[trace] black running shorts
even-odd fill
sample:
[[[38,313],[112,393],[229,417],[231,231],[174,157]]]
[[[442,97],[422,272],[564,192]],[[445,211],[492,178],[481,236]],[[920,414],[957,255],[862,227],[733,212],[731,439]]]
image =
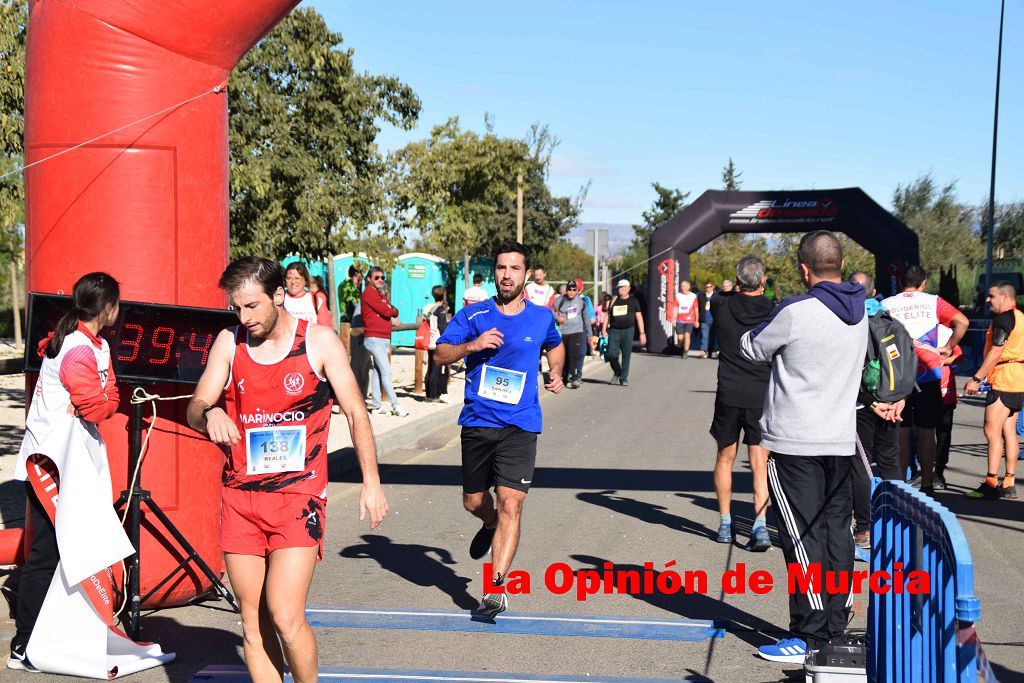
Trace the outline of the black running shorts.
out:
[[[536,455],[537,434],[511,426],[502,428],[474,427],[463,427],[461,435],[462,453],[463,489],[465,493],[476,493],[488,490],[493,486],[502,486],[528,493],[534,472]]]
[[[993,404],[998,398],[1004,406],[1010,409],[1010,414],[1012,415],[1024,409],[1024,393],[1018,392],[1005,392],[992,389],[988,393],[986,399],[986,405]]]
[[[902,426],[930,429],[939,427],[944,413],[944,405],[942,400],[940,382],[932,381],[919,385],[906,400],[905,408],[902,414]]]
[[[694,327],[693,323],[684,323],[677,322],[675,325],[675,332],[677,335],[690,334],[693,332]]]
[[[748,445],[760,445],[762,434],[759,423],[762,413],[762,409],[742,408],[724,405],[716,399],[710,433],[720,447],[738,442],[741,428],[743,432],[743,444]]]

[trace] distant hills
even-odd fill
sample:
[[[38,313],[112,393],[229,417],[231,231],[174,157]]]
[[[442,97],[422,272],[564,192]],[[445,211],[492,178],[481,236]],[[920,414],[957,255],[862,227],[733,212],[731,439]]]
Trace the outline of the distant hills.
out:
[[[628,246],[634,237],[634,233],[631,224],[586,223],[582,223],[580,226],[570,231],[566,237],[571,242],[582,248],[587,229],[607,229],[609,234],[609,249],[612,254],[620,252]]]

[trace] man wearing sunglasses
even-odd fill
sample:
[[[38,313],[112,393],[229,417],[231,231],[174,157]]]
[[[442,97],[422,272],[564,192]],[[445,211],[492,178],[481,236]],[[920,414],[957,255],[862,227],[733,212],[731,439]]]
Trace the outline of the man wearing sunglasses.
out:
[[[392,414],[401,418],[410,414],[400,406],[393,387],[389,356],[392,330],[392,319],[399,317],[399,312],[388,299],[385,287],[385,275],[381,268],[375,266],[370,268],[367,274],[368,285],[363,291],[361,297],[361,308],[364,325],[364,347],[373,359],[374,371],[371,375],[372,414],[383,415]],[[381,387],[392,405],[390,410],[383,407],[381,400]]]

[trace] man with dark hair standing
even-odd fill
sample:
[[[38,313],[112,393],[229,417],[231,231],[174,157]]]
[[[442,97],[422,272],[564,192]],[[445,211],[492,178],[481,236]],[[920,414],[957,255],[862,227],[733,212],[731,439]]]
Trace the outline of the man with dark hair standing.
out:
[[[240,326],[220,332],[186,413],[190,426],[230,450],[225,466],[219,542],[241,611],[245,662],[253,681],[282,680],[286,662],[295,681],[309,682],[317,679],[317,649],[315,637],[305,618],[305,603],[316,563],[322,558],[326,507],[328,435],[333,392],[347,418],[363,481],[359,499],[360,520],[369,512],[372,529],[378,527],[388,510],[377,468],[374,440],[365,405],[339,337],[329,328],[294,318],[284,308],[284,273],[276,262],[247,256],[230,264],[219,280],[239,317]],[[226,394],[226,408],[221,408],[221,394]]]
[[[926,293],[927,274],[920,266],[912,265],[905,272],[903,293],[884,299],[881,303],[894,319],[901,322],[913,339],[918,361],[917,390],[909,396],[902,415],[904,428],[901,433],[901,472],[905,472],[911,461],[910,428],[914,430],[917,455],[921,468],[921,491],[933,493],[936,449],[936,430],[940,425],[944,412],[941,383],[943,366],[967,330],[969,322],[965,315],[940,297]]]
[[[840,281],[844,262],[842,246],[833,233],[819,230],[806,234],[801,240],[796,259],[808,293],[784,300],[761,325],[741,337],[742,355],[749,361],[772,365],[761,421],[761,446],[769,451],[768,478],[773,507],[777,512],[780,540],[787,565],[798,563],[805,572],[817,562],[822,571],[852,572],[855,553],[849,527],[852,514],[851,457],[856,452],[856,402],[868,340],[862,287]],[[773,661],[803,663],[806,654],[843,635],[848,621],[850,596],[825,592],[790,595],[790,630],[793,637],[759,648],[759,656]]]
[[[1015,476],[1019,447],[1013,416],[1024,408],[1024,315],[1016,307],[1016,292],[1014,286],[1005,280],[991,285],[987,297],[993,316],[986,337],[984,361],[977,373],[965,386],[965,393],[972,395],[977,393],[981,381],[987,378],[992,386],[986,400],[984,431],[987,442],[987,475],[978,488],[966,494],[970,497],[994,499],[1001,498],[1016,499]],[[1000,482],[999,463],[1005,453],[1005,475]]]
[[[736,266],[737,286],[736,291],[722,292],[713,298],[711,311],[718,329],[720,357],[714,415],[710,431],[717,444],[717,454],[714,472],[714,482],[721,520],[716,542],[730,544],[733,540],[730,506],[732,494],[732,469],[738,451],[739,435],[742,427],[753,479],[754,520],[747,549],[756,552],[765,552],[772,546],[766,523],[766,511],[769,497],[767,481],[767,453],[760,445],[761,438],[760,421],[771,368],[763,363],[753,363],[742,356],[740,345],[742,336],[766,320],[775,306],[763,296],[765,265],[755,256],[744,256]]]
[[[508,609],[508,598],[502,586],[517,549],[523,503],[533,479],[538,434],[543,430],[538,387],[538,363],[542,350],[546,350],[551,370],[545,388],[556,395],[563,389],[564,349],[551,310],[529,302],[523,293],[530,262],[528,249],[514,241],[500,246],[494,259],[497,296],[459,310],[438,340],[434,354],[435,362],[445,364],[467,357],[465,404],[458,421],[462,428],[463,503],[466,510],[484,522],[469,546],[472,559],[480,559],[492,548],[493,585],[502,591],[484,594],[477,612],[490,618]],[[495,487],[497,506],[488,489]]]

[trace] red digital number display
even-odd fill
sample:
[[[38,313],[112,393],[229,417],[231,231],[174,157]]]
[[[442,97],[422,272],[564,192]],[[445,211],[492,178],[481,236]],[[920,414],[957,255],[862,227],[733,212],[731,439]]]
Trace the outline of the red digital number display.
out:
[[[125,301],[121,301],[121,313],[117,322],[101,333],[108,341],[115,370],[119,379],[139,383],[168,381],[188,384],[198,382],[207,362],[217,333],[238,324],[237,316],[231,311]],[[31,293],[29,337],[33,340],[31,348],[52,331],[71,305],[70,297]],[[26,353],[26,369],[37,372],[41,362],[35,353]]]

